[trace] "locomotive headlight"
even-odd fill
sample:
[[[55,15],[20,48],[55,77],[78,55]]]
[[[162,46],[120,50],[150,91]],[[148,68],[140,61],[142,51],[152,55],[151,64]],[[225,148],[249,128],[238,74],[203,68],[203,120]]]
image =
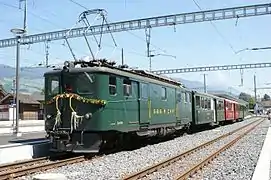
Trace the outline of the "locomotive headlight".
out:
[[[47,114],[46,117],[46,119],[50,119],[52,116],[49,114]]]
[[[69,63],[70,65],[69,61],[65,61],[64,64],[64,66],[69,67]]]
[[[88,113],[86,114],[85,115],[86,120],[87,119],[91,119],[92,117],[92,113]]]

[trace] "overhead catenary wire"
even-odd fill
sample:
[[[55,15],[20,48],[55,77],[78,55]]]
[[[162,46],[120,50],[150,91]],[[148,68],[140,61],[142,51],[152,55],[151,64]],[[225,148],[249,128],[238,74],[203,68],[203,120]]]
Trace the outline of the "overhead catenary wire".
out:
[[[51,21],[43,17],[42,17],[39,15],[28,10],[28,13],[37,18],[50,24],[58,28],[59,28],[63,29],[64,28],[58,25],[59,24],[54,23]],[[19,7],[19,8],[11,4],[10,4],[0,1],[0,6],[1,4],[3,5],[7,7],[8,7],[21,11],[25,11],[25,10]],[[44,31],[43,30],[35,28],[30,28],[33,29],[40,31]],[[47,53],[48,55],[49,53],[50,52],[45,52],[45,57]],[[29,49],[31,45],[29,45],[28,48]],[[65,44],[64,46],[66,47]]]
[[[67,0],[86,10],[88,10],[88,8],[84,5],[81,4],[74,0]],[[126,32],[139,39],[145,42],[145,39],[133,33],[128,30]],[[150,43],[150,45],[157,49],[158,49],[164,52],[165,53],[167,53],[167,51],[163,49],[152,43]],[[127,3],[125,0],[125,5],[126,7],[126,3]]]
[[[81,7],[81,8],[85,8],[83,9],[87,10],[89,9],[85,6],[73,0],[68,0],[71,2]]]
[[[233,46],[232,45],[223,35],[218,29],[215,24],[211,21],[209,21],[210,23],[213,27],[217,33],[223,40],[230,48],[233,52],[235,55],[236,53],[236,52]],[[203,10],[200,6],[198,2],[196,0],[192,0],[194,4],[198,7],[199,10]]]
[[[35,17],[47,22],[48,23],[59,28],[59,25],[56,24],[52,22],[47,19],[42,17],[37,14],[30,11],[28,11],[28,13]],[[21,11],[24,11],[24,9],[20,9],[17,7],[13,5],[0,1],[0,5],[1,4],[7,7],[14,8]]]

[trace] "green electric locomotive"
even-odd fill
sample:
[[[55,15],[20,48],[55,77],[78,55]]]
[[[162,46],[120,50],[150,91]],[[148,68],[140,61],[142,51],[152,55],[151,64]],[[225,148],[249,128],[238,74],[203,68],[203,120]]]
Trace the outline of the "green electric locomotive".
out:
[[[181,83],[171,79],[140,70],[127,69],[127,67],[117,67],[112,63],[105,60],[96,60],[89,62],[66,62],[64,68],[55,70],[45,73],[45,101],[46,131],[52,142],[52,150],[57,151],[69,151],[77,153],[97,153],[103,147],[112,146],[125,141],[130,141],[131,137],[164,136],[173,132],[180,131],[189,127],[192,121],[192,95],[190,91],[184,87]],[[74,67],[79,64],[80,68]]]
[[[142,70],[129,69],[127,66],[117,66],[113,63],[103,60],[94,60],[89,62],[65,62],[63,69],[57,69],[44,74],[45,78],[45,129],[52,143],[52,151],[82,153],[97,153],[104,148],[111,148],[133,142],[137,139],[155,136],[162,137],[177,132],[189,130],[202,125],[208,125],[215,126],[225,122],[227,108],[224,104],[226,98],[219,97],[214,95],[192,91],[184,87],[180,82]],[[245,109],[243,103],[238,103],[234,110],[237,120],[245,116]]]

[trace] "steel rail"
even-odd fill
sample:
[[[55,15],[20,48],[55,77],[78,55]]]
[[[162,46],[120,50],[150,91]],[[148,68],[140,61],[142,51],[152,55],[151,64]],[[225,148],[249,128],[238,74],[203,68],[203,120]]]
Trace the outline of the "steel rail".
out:
[[[11,163],[0,165],[0,172],[2,172],[12,169],[20,168],[22,166],[28,166],[36,163],[40,163],[44,161],[48,161],[48,157],[40,157],[42,158],[37,158],[29,160],[22,161],[18,161],[13,163]]]
[[[133,180],[141,178],[158,170],[184,158],[191,154],[196,152],[222,139],[231,135],[236,132],[240,131],[240,130],[245,128],[257,122],[258,122],[259,119],[256,120],[248,124],[233,131],[220,136],[212,140],[202,144],[185,152],[175,156],[167,159],[152,166],[146,168],[140,171],[134,173],[130,175],[124,177],[123,180]]]
[[[220,155],[223,152],[228,149],[232,146],[243,137],[254,129],[261,123],[265,120],[261,120],[261,121],[251,128],[233,140],[221,148],[217,151],[206,158],[196,165],[192,167],[184,173],[181,175],[176,177],[175,179],[178,180],[184,180],[188,178],[192,175],[197,173],[197,171],[201,169],[208,164],[214,159]]]
[[[79,157],[75,157],[57,161],[53,161],[53,162],[48,161],[48,163],[37,164],[16,169],[13,169],[9,171],[0,173],[0,180],[10,179],[15,178],[22,176],[31,174],[36,172],[40,170],[41,171],[43,171],[57,167],[76,163],[80,162],[85,161],[85,157],[83,156],[77,156]]]

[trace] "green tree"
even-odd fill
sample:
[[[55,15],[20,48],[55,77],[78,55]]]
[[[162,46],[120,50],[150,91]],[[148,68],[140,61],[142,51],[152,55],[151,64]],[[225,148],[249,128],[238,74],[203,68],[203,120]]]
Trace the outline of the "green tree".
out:
[[[248,93],[241,92],[239,96],[239,99],[241,99],[247,102],[249,102],[249,101],[251,97],[251,95],[247,94]]]
[[[266,94],[264,94],[263,100],[268,101],[266,100],[270,100],[270,96]]]
[[[253,109],[255,104],[255,99],[251,97],[250,98],[248,102],[249,102],[249,109]]]
[[[45,89],[43,87],[41,90],[41,95],[44,95],[45,93]]]

